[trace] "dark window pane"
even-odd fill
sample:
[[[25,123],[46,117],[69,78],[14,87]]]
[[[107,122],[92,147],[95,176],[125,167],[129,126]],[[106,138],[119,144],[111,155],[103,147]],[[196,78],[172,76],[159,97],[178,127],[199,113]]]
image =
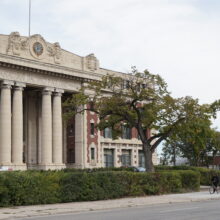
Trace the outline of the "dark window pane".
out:
[[[90,130],[91,128],[90,134],[93,135],[94,135],[95,131],[95,127],[94,123],[90,123]]]
[[[95,158],[95,149],[93,148],[91,148],[91,160],[94,160]]]

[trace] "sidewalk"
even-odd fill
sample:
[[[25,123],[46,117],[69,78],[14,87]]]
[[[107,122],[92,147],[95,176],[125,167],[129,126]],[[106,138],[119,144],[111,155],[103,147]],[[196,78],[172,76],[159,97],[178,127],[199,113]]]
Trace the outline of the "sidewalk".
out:
[[[0,208],[0,219],[9,219],[29,217],[34,216],[38,216],[59,214],[68,213],[89,211],[109,209],[131,207],[147,205],[164,204],[168,203],[189,202],[200,201],[207,200],[220,199],[220,194],[214,194],[210,195],[208,191],[207,187],[203,187],[202,191],[198,192],[181,194],[175,194],[156,196],[151,196],[131,198],[127,198],[112,200],[97,201],[87,202],[81,202],[58,204],[44,205],[26,206],[22,206],[10,208]]]

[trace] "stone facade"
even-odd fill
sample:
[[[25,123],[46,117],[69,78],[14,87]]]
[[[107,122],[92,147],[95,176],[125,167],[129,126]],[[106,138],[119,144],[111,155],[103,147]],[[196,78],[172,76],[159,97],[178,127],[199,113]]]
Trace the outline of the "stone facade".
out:
[[[124,139],[114,140],[110,138],[105,138],[94,127],[98,120],[97,116],[94,113],[88,112],[78,115],[67,123],[62,120],[62,102],[66,96],[76,92],[80,89],[82,84],[94,80],[98,80],[104,75],[108,73],[126,77],[125,74],[100,68],[98,59],[92,54],[82,57],[62,49],[59,43],[48,43],[41,35],[33,35],[29,37],[20,36],[19,32],[13,32],[9,35],[0,35],[0,80],[1,84],[0,99],[0,166],[7,167],[14,170],[37,169],[60,169],[66,167],[88,168],[101,167],[108,165],[121,166],[123,161],[122,158],[130,158],[130,165],[134,166],[138,166],[140,157],[139,153],[142,147],[141,142],[138,140],[136,132],[132,130],[132,137],[128,140]]]

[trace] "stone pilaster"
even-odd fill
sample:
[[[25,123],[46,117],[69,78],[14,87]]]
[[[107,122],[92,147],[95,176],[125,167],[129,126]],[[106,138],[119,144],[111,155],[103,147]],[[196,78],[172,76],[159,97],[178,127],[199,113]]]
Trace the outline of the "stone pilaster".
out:
[[[43,169],[47,169],[47,166],[50,166],[52,163],[52,109],[51,96],[53,89],[51,88],[45,88],[42,93],[42,118],[41,137],[41,164]]]
[[[11,87],[14,83],[11,81],[6,81],[6,80],[1,83],[1,91],[0,110],[0,165],[7,166],[7,165],[11,165]]]
[[[52,144],[53,147],[52,152],[52,160],[54,164],[55,165],[59,165],[63,164],[63,152],[62,133],[62,104],[61,99],[62,93],[65,91],[57,89],[56,88],[53,98],[53,111],[52,130],[52,139],[53,137]]]
[[[23,165],[23,89],[25,86],[25,84],[21,83],[15,83],[14,91],[12,101],[12,161],[13,165],[18,166]]]

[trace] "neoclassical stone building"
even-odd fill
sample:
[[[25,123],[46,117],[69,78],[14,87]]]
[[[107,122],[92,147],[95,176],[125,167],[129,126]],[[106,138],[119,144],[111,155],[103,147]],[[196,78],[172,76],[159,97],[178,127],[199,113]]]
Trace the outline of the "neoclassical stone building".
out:
[[[97,80],[107,73],[119,75],[126,77],[126,74],[100,68],[98,59],[92,54],[82,57],[62,49],[58,43],[47,43],[41,35],[33,35],[29,37],[23,37],[17,32],[13,32],[9,35],[0,35],[0,80],[1,84],[0,99],[0,167],[6,167],[14,170],[37,169],[60,169],[66,167],[86,168],[112,166],[143,166],[143,159],[142,146],[136,131],[125,129],[122,138],[115,140],[111,140],[111,130],[107,129],[101,133],[94,128],[97,121],[97,116],[91,112],[87,112],[83,114],[77,115],[68,122],[64,122],[62,118],[62,103],[65,97],[77,92],[83,84],[91,80]],[[156,163],[156,154],[154,160]]]

